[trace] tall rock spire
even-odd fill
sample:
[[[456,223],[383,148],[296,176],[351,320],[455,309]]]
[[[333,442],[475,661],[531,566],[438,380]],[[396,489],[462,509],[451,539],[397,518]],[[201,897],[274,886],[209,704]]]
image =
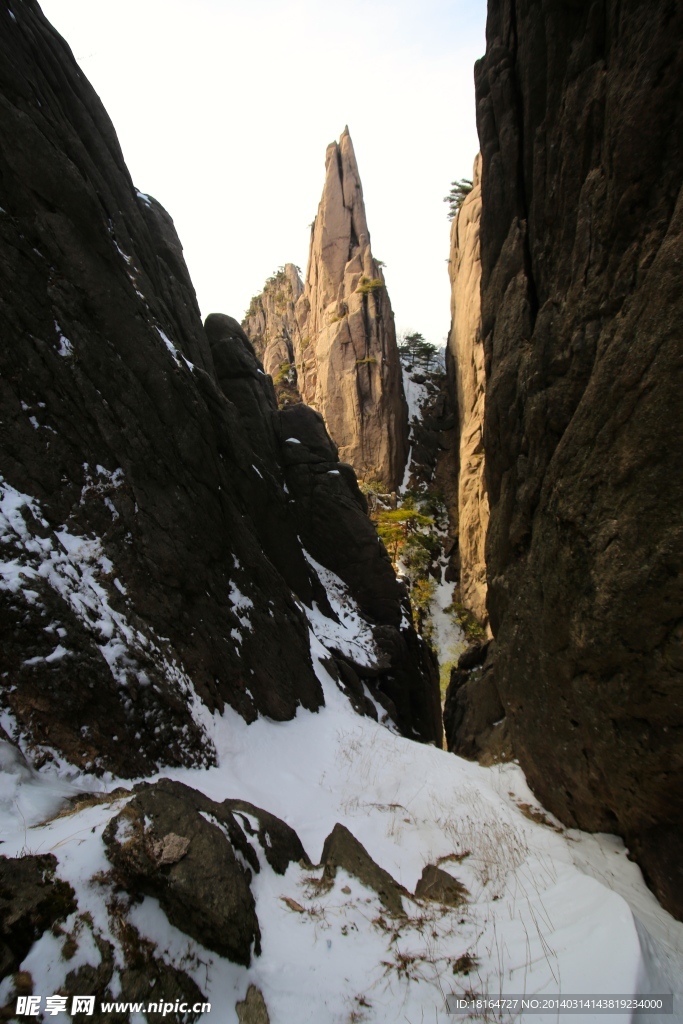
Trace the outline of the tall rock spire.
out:
[[[270,278],[261,294],[253,299],[242,325],[263,361],[265,370],[273,376],[280,406],[302,401],[320,412],[344,462],[351,464],[360,479],[378,482],[389,490],[399,488],[408,454],[408,412],[403,390],[393,314],[380,264],[372,255],[359,172],[348,126],[337,142],[329,144],[326,154],[326,177],[318,212],[312,226],[309,258],[305,284],[300,283],[296,268],[289,263]]]
[[[326,156],[326,178],[319,209],[312,227],[309,259],[304,292],[297,304],[298,334],[294,343],[299,392],[304,402],[318,409],[339,449],[341,459],[351,464],[361,479],[373,479],[394,490],[400,484],[408,452],[408,426],[407,407],[403,393],[393,314],[380,265],[372,255],[360,179],[351,137],[346,127],[338,143],[328,146]]]

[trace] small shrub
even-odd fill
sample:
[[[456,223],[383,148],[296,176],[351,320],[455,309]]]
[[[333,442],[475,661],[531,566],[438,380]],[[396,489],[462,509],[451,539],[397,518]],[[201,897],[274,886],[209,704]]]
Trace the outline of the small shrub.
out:
[[[454,601],[443,610],[448,614],[451,614],[464,633],[469,643],[480,642],[486,638],[486,633],[484,628],[471,612],[465,607],[459,599],[454,598]]]
[[[388,550],[394,563],[396,563],[401,552],[410,536],[425,528],[433,527],[433,520],[412,508],[408,507],[404,504],[401,508],[381,512],[377,517],[376,524],[378,533]]]
[[[374,357],[369,357],[362,359],[357,359],[356,364],[357,366],[373,364],[377,364],[377,359]]]
[[[452,182],[450,191],[443,201],[449,204],[448,220],[453,220],[456,215],[459,211],[466,197],[472,191],[473,183],[470,179],[464,178],[459,181]]]
[[[370,279],[364,276],[360,278],[356,291],[361,294],[369,294],[385,286],[384,283],[381,279]]]
[[[277,385],[281,383],[289,377],[292,368],[290,362],[281,363],[278,371],[273,380],[273,384]]]

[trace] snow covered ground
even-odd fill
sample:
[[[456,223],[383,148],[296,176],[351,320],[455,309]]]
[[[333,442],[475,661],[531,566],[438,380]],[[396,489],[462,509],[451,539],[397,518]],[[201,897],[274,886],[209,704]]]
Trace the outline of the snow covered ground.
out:
[[[426,863],[438,863],[467,887],[467,904],[454,910],[424,901],[404,899],[405,919],[390,918],[375,893],[341,871],[327,893],[316,888],[314,872],[292,864],[284,877],[263,870],[252,882],[263,939],[263,952],[248,969],[222,959],[170,925],[156,900],[147,897],[130,911],[130,919],[164,958],[190,973],[214,1008],[201,1021],[237,1022],[234,1006],[253,982],[265,996],[272,1024],[343,1024],[347,1022],[446,1022],[445,998],[451,993],[624,993],[671,990],[683,975],[683,928],[659,907],[618,839],[566,830],[541,811],[516,764],[484,768],[429,746],[419,745],[354,712],[323,668],[325,623],[317,610],[312,616],[311,643],[327,705],[316,714],[300,711],[294,722],[278,723],[262,718],[249,726],[233,712],[213,716],[194,704],[220,756],[215,769],[171,769],[159,775],[180,780],[216,799],[243,798],[279,816],[296,830],[313,862],[319,861],[323,843],[337,821],[347,826],[382,867],[412,893]],[[121,780],[71,775],[66,765],[37,773],[23,765],[10,745],[2,742],[0,824],[3,855],[52,852],[59,860],[59,873],[77,892],[81,912],[90,911],[94,928],[117,946],[105,908],[106,886],[92,877],[108,868],[101,832],[125,800],[88,807],[73,815],[47,820],[67,796],[86,789],[113,791]],[[77,962],[97,963],[98,949],[85,928],[75,962],[61,959],[61,941],[48,931],[35,945],[22,966],[34,976],[35,992],[55,993]],[[555,1014],[529,1017],[540,1024],[560,1019]],[[615,1024],[632,1020],[630,1013],[609,1016]],[[454,967],[470,965],[470,974],[454,972]]]
[[[539,807],[516,764],[486,768],[400,737],[393,728],[357,716],[322,664],[330,647],[345,651],[358,663],[374,659],[372,634],[340,580],[311,559],[339,621],[330,620],[315,606],[309,611],[311,647],[327,704],[316,714],[300,711],[292,722],[278,723],[262,718],[249,726],[234,711],[212,716],[194,693],[190,678],[169,662],[195,718],[218,753],[217,767],[164,770],[159,776],[179,780],[217,800],[240,798],[274,813],[295,829],[314,864],[320,860],[324,841],[338,821],[347,827],[381,866],[412,894],[426,864],[437,864],[468,888],[467,902],[455,909],[405,896],[405,916],[391,917],[374,892],[341,871],[330,890],[318,886],[320,871],[291,864],[285,877],[264,869],[252,881],[264,949],[248,969],[226,961],[170,925],[158,902],[148,896],[129,910],[129,919],[156,947],[156,955],[189,973],[214,1008],[201,1021],[237,1022],[235,1006],[253,983],[263,992],[272,1024],[350,1024],[359,1021],[418,1024],[451,1020],[444,1003],[451,994],[680,992],[683,975],[683,927],[661,909],[618,839],[566,830]],[[108,793],[132,781],[81,774],[57,756],[38,772],[28,766],[17,747],[0,738],[0,839],[4,856],[53,853],[59,863],[58,874],[75,889],[80,909],[63,926],[78,938],[75,956],[63,958],[65,936],[46,931],[21,964],[33,976],[36,994],[52,995],[79,964],[98,965],[102,936],[112,943],[119,968],[123,963],[121,944],[107,909],[112,883],[101,833],[128,798],[124,795],[57,817],[66,800],[85,791]],[[60,532],[60,545],[29,535],[21,510],[29,503],[36,519],[41,513],[35,500],[3,485],[0,524],[4,545],[0,587],[30,596],[36,580],[47,580],[78,614],[93,611],[100,648],[114,678],[118,678],[118,648],[135,643],[125,618],[113,614],[93,572],[104,557],[98,541]],[[16,739],[16,723],[3,712],[0,725]],[[450,642],[436,612],[434,616],[441,646]],[[236,591],[235,601],[247,617],[250,601]],[[0,984],[0,1007],[8,1000],[11,981]],[[543,1024],[560,1019],[553,1014],[528,1018]],[[608,1019],[623,1024],[632,1017],[626,1012]],[[449,598],[442,586],[436,604]]]

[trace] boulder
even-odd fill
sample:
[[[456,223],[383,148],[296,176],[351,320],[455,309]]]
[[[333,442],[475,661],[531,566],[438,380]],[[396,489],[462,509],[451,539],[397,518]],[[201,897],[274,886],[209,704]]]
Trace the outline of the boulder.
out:
[[[76,909],[75,893],[71,886],[55,877],[57,859],[51,854],[36,856],[28,855],[17,858],[0,857],[0,979],[16,971],[33,944],[45,931],[56,923],[63,920]]]
[[[241,801],[229,800],[219,804],[185,785],[163,779],[154,784],[139,784],[136,794],[106,828],[103,836],[108,856],[124,888],[132,894],[156,896],[170,922],[208,948],[248,967],[253,952],[260,954],[260,930],[250,886],[251,875],[260,871],[259,847],[270,867],[283,874],[291,860],[309,862],[295,831],[274,816]],[[251,824],[250,816],[258,820],[258,829]]]
[[[261,992],[255,985],[249,985],[245,999],[237,1003],[235,1007],[239,1024],[270,1024],[270,1020],[266,1004]]]
[[[415,890],[415,896],[419,898],[437,902],[446,906],[457,907],[467,902],[469,891],[464,885],[447,872],[435,865],[429,864],[424,868]]]
[[[402,900],[403,895],[409,895],[406,890],[372,859],[363,846],[344,825],[337,823],[325,841],[322,854],[321,863],[324,867],[323,878],[330,882],[334,880],[337,869],[342,868],[359,880],[362,884],[375,891],[388,912],[398,917],[405,916]]]

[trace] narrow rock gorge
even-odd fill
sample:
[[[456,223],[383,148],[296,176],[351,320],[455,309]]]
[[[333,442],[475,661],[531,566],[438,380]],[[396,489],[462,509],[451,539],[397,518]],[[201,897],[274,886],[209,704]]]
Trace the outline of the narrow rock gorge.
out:
[[[681,344],[683,12],[669,0],[495,1],[489,12],[486,55],[475,68],[481,154],[451,234],[452,319],[445,366],[418,332],[403,349],[405,389],[382,266],[372,254],[358,170],[348,129],[331,145],[305,280],[291,262],[275,272],[241,324],[225,312],[201,315],[173,221],[158,201],[134,188],[113,125],[69,49],[33,0],[0,5],[0,903],[0,1020],[65,1016],[101,1024],[242,1022],[432,1021],[475,992],[558,993],[567,982],[607,992],[683,994],[683,928],[662,907],[683,918],[682,831],[683,703]],[[429,596],[452,631],[456,584],[482,641],[449,654],[444,748],[437,659],[427,637]],[[380,537],[422,571],[412,600]],[[378,537],[364,492],[377,504]]]
[[[482,331],[486,368],[485,477],[491,512],[486,544],[489,618],[495,639],[486,664],[505,711],[514,749],[536,794],[566,824],[622,834],[663,904],[683,917],[683,873],[679,854],[683,833],[683,743],[682,440],[681,319],[683,79],[683,11],[678,3],[611,0],[544,5],[524,0],[489,5],[486,55],[476,66],[477,115],[482,157],[481,269]]]
[[[359,172],[348,127],[337,142],[327,147],[325,184],[316,217],[312,225],[308,266],[303,290],[295,267],[288,263],[267,285],[262,295],[255,298],[242,326],[257,347],[263,346],[264,365],[281,385],[290,373],[290,388],[294,383],[303,402],[320,412],[343,461],[351,465],[360,479],[378,483],[390,491],[399,488],[408,454],[407,408],[403,392],[394,321],[381,266],[372,253]]]

